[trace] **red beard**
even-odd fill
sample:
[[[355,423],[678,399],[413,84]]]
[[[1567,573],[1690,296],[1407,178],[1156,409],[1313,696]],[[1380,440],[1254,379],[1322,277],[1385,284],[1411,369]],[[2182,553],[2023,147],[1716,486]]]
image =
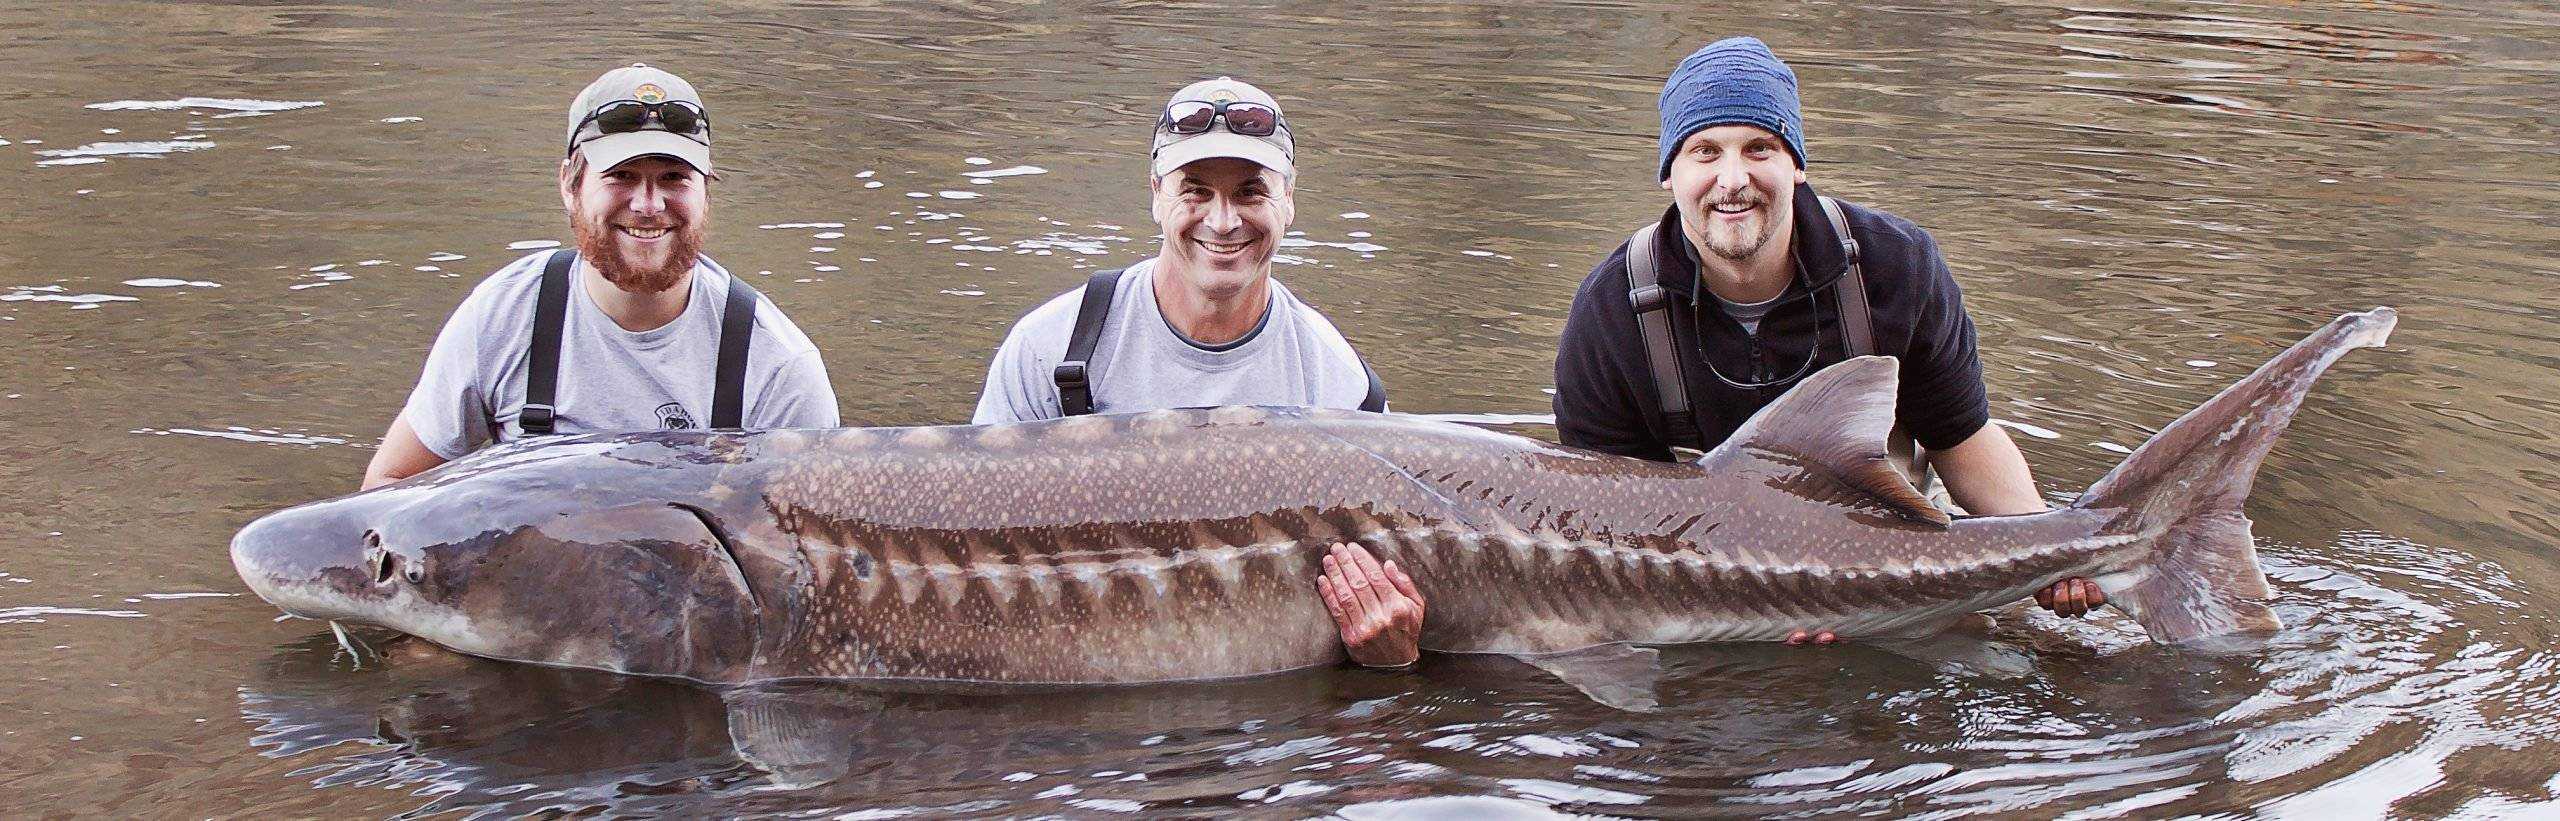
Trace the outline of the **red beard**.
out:
[[[671,232],[673,243],[665,266],[645,269],[622,255],[613,228],[601,219],[592,220],[572,218],[571,222],[580,255],[608,281],[628,293],[652,293],[665,291],[677,285],[697,262],[707,233],[698,221],[689,221],[678,226]]]

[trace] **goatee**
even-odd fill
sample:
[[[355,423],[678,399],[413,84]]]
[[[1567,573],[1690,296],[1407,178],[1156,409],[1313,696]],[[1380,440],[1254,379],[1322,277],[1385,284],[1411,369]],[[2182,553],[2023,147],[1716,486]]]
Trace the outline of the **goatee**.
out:
[[[698,260],[706,233],[699,223],[690,221],[673,227],[670,233],[671,246],[664,266],[643,267],[622,255],[614,227],[599,220],[572,220],[579,254],[609,282],[624,291],[634,293],[652,293],[666,291],[681,281]]]

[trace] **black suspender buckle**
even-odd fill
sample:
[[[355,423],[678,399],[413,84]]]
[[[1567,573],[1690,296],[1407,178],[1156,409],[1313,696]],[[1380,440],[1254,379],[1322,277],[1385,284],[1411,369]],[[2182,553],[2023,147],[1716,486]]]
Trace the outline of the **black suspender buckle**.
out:
[[[518,416],[521,429],[528,435],[547,435],[554,432],[555,410],[552,406],[544,404],[527,404]]]
[[[1057,385],[1062,388],[1082,388],[1089,387],[1087,363],[1079,361],[1061,363],[1054,369],[1053,377]]]
[[[1668,291],[1659,284],[1647,284],[1631,289],[1630,298],[1635,312],[1640,314],[1663,309]]]

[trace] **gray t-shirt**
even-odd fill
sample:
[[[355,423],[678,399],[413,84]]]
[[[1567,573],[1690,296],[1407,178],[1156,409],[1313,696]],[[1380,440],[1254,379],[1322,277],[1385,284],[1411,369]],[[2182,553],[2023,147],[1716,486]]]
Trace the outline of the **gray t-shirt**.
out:
[[[1261,324],[1244,338],[1222,346],[1204,346],[1175,332],[1156,304],[1150,258],[1123,272],[1091,362],[1096,413],[1129,413],[1168,408],[1226,405],[1289,405],[1356,409],[1368,395],[1368,375],[1356,353],[1333,324],[1276,280],[1270,282],[1269,307]],[[972,423],[978,424],[1053,418],[1063,415],[1053,372],[1064,356],[1084,291],[1079,286],[1030,311],[1013,327],[992,361]]]
[[[700,428],[708,425],[716,373],[718,339],[731,275],[705,256],[692,269],[687,307],[674,321],[644,332],[621,329],[577,283],[569,289],[555,396],[556,434]],[[536,297],[549,250],[518,259],[481,282],[453,313],[438,336],[402,413],[423,444],[442,458],[454,459],[494,442],[514,441],[524,436],[518,417],[523,409]],[[747,364],[742,419],[747,428],[832,427],[839,423],[836,401],[815,345],[768,300],[759,300]]]

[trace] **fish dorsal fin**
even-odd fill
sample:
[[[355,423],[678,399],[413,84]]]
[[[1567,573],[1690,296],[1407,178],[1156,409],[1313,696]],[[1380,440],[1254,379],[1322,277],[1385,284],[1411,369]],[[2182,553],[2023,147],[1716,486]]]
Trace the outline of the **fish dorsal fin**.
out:
[[[1787,490],[1822,501],[1877,509],[1911,522],[1943,528],[1951,522],[1947,513],[1931,504],[1889,460],[1887,441],[1895,421],[1898,366],[1892,357],[1862,356],[1830,366],[1805,379],[1756,414],[1722,444],[1699,461],[1710,473],[1773,473],[1788,477]]]

